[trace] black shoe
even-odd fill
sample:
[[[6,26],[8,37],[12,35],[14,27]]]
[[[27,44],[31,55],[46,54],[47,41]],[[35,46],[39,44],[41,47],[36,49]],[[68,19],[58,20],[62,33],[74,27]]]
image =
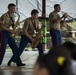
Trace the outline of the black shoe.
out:
[[[21,64],[17,64],[17,67],[23,66],[27,65],[22,63]]]
[[[7,66],[11,66],[11,62],[9,62],[8,61]]]

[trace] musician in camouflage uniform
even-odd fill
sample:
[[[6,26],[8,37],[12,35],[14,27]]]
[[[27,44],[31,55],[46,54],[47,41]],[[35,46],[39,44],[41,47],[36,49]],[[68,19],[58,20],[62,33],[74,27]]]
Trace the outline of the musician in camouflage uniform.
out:
[[[50,34],[52,38],[52,42],[53,46],[55,46],[61,44],[61,30],[60,29],[62,28],[60,28],[62,24],[63,23],[65,22],[61,21],[67,17],[67,14],[65,12],[61,18],[60,15],[57,13],[60,12],[61,8],[59,4],[55,4],[54,7],[54,11],[50,13],[49,18],[50,30]]]
[[[8,5],[8,12],[7,12],[1,16],[0,20],[1,34],[2,35],[1,38],[1,43],[0,56],[0,65],[1,65],[3,60],[6,48],[7,44],[9,45],[12,50],[13,54],[13,55],[9,62],[8,61],[8,66],[12,65],[11,64],[12,61],[13,63],[13,59],[14,60],[17,66],[23,66],[26,64],[22,64],[21,60],[18,54],[18,48],[15,42],[14,38],[11,37],[11,33],[12,34],[15,32],[9,28],[12,27],[13,29],[14,25],[14,21],[13,14],[15,11],[15,4],[12,3]]]
[[[35,39],[34,38],[36,37],[36,33],[34,32],[37,32],[39,28],[39,24],[38,15],[39,12],[35,9],[34,8],[31,12],[31,17],[27,18],[24,23],[23,30],[23,34],[22,34],[19,48],[19,55],[21,55],[24,49],[28,43],[31,43],[32,45],[32,41],[33,43]],[[37,47],[39,52],[39,55],[42,55],[44,50],[43,46],[44,45],[40,42]]]

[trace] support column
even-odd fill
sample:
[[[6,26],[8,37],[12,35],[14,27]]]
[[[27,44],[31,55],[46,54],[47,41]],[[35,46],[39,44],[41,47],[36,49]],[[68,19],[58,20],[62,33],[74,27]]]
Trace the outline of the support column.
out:
[[[44,24],[43,31],[44,39],[43,40],[44,48],[46,51],[47,46],[46,45],[47,40],[46,42],[47,39],[46,38],[47,27],[46,26],[46,0],[42,0],[42,21]]]

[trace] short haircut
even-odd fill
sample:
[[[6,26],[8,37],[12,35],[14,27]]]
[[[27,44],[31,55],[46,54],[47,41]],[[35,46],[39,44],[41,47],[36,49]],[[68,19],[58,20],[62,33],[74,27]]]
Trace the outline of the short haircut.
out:
[[[31,15],[38,13],[39,13],[38,10],[34,9],[31,11]]]
[[[38,64],[40,68],[40,69],[45,68],[46,68],[49,74],[50,75],[71,75],[71,65],[70,67],[71,63],[71,58],[70,53],[67,49],[67,48],[61,45],[57,46],[56,46],[52,48],[51,49],[48,53],[38,57],[37,62],[36,60],[36,64]],[[59,57],[63,57],[66,59],[64,60],[62,65],[59,64],[57,60]]]
[[[55,3],[54,8],[58,6],[60,6],[60,4],[56,4]]]
[[[15,4],[11,3],[8,5],[8,9],[13,6],[17,6]]]

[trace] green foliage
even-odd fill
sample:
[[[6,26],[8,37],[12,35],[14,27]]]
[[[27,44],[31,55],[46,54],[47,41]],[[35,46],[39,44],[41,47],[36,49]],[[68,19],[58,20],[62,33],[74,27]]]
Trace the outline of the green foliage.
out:
[[[72,21],[72,25],[76,30],[76,21],[74,21],[73,23]]]

